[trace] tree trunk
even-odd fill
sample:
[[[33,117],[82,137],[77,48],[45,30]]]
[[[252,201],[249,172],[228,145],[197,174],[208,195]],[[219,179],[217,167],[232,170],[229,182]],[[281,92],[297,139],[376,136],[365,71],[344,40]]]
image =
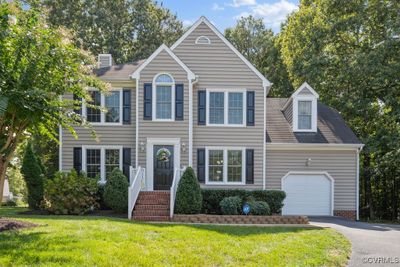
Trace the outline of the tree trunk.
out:
[[[3,197],[3,193],[6,173],[8,162],[6,159],[5,162],[2,158],[0,161],[0,204],[2,203]]]

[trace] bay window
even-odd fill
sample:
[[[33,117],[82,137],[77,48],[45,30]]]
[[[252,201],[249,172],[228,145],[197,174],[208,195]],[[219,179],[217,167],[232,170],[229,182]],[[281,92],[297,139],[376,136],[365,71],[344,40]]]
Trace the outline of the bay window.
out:
[[[206,148],[206,184],[244,184],[245,170],[245,149],[241,148]]]

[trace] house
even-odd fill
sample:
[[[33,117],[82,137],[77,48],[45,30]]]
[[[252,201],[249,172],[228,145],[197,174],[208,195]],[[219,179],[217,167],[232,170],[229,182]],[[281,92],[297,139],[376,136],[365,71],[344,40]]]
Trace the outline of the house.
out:
[[[189,165],[193,167],[203,188],[284,189],[287,194],[282,214],[342,216],[353,219],[358,218],[358,197],[359,153],[362,145],[337,112],[318,101],[319,95],[309,84],[304,83],[287,99],[267,97],[272,85],[205,17],[201,17],[171,48],[163,44],[146,60],[120,65],[112,65],[112,55],[105,54],[99,55],[100,68],[96,71],[97,76],[113,85],[110,95],[104,95],[94,89],[90,89],[94,103],[108,109],[107,113],[82,106],[82,114],[92,123],[101,141],[96,142],[87,129],[77,128],[78,140],[64,130],[60,136],[60,170],[69,170],[73,168],[84,171],[91,177],[99,175],[104,183],[108,174],[117,166],[131,179],[129,207],[129,218],[134,208],[134,218],[152,220],[168,218],[172,213],[177,182],[180,177],[181,169]],[[146,204],[159,205],[151,208]]]

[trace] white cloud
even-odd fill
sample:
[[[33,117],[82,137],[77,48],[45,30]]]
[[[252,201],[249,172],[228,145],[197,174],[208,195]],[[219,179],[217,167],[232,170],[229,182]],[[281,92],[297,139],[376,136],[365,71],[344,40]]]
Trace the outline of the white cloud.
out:
[[[232,3],[226,4],[227,5],[234,7],[247,6],[256,5],[256,0],[233,0]]]
[[[194,22],[191,20],[183,20],[182,23],[184,27],[186,27],[191,26]]]
[[[225,10],[223,9],[225,8],[221,6],[216,3],[213,3],[212,10],[217,11]]]
[[[298,6],[293,3],[291,3],[286,0],[279,0],[281,1],[270,4],[268,3],[261,4],[257,4],[256,6],[250,8],[250,12],[243,12],[235,18],[245,17],[251,15],[258,18],[262,18],[267,27],[272,28],[275,32],[279,31],[280,26],[282,22],[286,19],[287,15],[294,11],[298,10]]]

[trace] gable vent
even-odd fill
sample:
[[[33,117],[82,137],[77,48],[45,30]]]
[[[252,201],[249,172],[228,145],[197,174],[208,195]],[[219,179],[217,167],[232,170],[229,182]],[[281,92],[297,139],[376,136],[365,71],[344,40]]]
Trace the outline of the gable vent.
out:
[[[110,54],[99,54],[98,57],[99,68],[109,67],[112,66],[112,55]]]
[[[211,42],[209,38],[205,36],[200,36],[196,39],[195,44],[202,44],[207,45],[211,44]]]

